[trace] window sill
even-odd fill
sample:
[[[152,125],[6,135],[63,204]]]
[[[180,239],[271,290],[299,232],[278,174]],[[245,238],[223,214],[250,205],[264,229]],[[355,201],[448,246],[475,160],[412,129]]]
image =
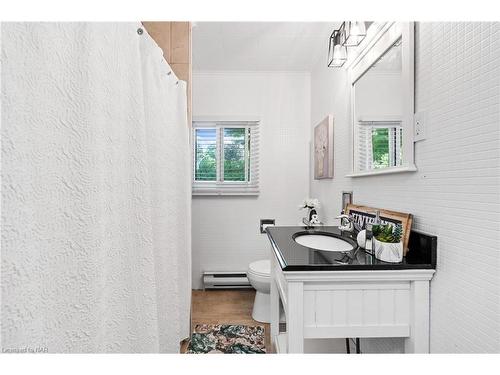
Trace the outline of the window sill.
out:
[[[411,165],[399,167],[384,168],[384,169],[366,171],[362,172],[356,172],[346,175],[346,177],[350,177],[352,178],[359,177],[363,177],[388,174],[402,173],[413,172],[417,171],[416,165],[412,164]]]
[[[259,195],[259,191],[192,191],[192,196],[257,196]]]
[[[223,186],[197,185],[192,185],[192,196],[259,196],[259,191],[258,186],[249,186],[246,184],[240,184],[235,183],[226,185],[220,184]]]

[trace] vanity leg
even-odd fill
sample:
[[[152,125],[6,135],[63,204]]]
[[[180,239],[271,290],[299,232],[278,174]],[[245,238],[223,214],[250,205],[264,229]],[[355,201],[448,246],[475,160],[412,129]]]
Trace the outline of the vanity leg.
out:
[[[290,282],[288,285],[288,306],[287,329],[287,349],[288,353],[304,353],[304,332],[303,309],[304,311],[303,302],[303,282]]]
[[[410,289],[410,337],[405,339],[405,353],[429,353],[429,338],[430,326],[429,322],[430,318],[429,309],[429,281],[412,281]]]
[[[271,342],[274,347],[276,345],[275,340],[279,333],[280,306],[280,298],[275,279],[271,276],[270,303],[270,330]]]

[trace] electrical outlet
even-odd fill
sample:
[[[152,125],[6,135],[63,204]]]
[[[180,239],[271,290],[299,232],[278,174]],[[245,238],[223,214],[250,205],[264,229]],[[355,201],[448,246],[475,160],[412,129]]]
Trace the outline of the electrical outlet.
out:
[[[422,111],[420,112],[415,113],[414,118],[414,141],[420,141],[426,139],[426,112]]]

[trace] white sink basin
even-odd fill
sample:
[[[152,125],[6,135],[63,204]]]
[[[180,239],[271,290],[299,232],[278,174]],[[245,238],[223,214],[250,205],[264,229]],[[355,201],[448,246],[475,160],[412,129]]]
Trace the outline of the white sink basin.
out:
[[[326,251],[344,252],[348,252],[354,249],[352,244],[342,239],[335,237],[326,235],[316,234],[303,234],[305,235],[300,235],[294,238],[295,242],[303,246],[314,249]]]

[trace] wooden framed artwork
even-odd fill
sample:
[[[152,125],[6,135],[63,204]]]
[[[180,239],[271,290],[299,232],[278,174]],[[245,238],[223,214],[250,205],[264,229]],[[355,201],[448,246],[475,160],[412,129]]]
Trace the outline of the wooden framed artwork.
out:
[[[332,179],[334,171],[333,168],[333,130],[333,115],[329,115],[314,127],[314,133],[314,179]]]
[[[375,211],[379,211],[382,224],[401,224],[403,232],[402,238],[403,240],[403,255],[406,255],[408,251],[408,245],[412,222],[412,216],[411,214],[388,210],[359,205],[349,204],[346,207],[346,214],[352,215],[356,228],[360,230],[365,229],[367,223],[373,222],[375,218]]]

